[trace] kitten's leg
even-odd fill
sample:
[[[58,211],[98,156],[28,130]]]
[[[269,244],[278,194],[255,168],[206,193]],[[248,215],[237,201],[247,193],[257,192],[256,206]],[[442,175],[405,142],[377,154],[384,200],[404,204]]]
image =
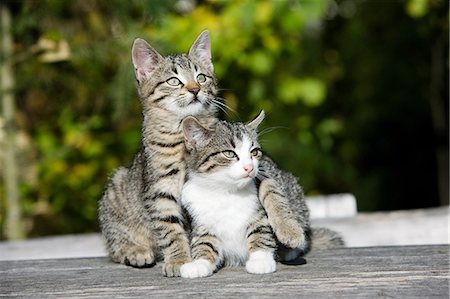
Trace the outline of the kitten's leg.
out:
[[[180,276],[180,267],[191,260],[189,242],[183,224],[184,219],[182,213],[180,205],[174,196],[167,193],[157,193],[148,200],[144,200],[152,206],[149,210],[152,219],[151,223],[155,226],[156,235],[158,246],[162,251],[164,257],[163,276],[172,277]]]
[[[110,250],[110,254],[113,261],[137,268],[151,267],[155,265],[155,248],[152,248],[148,245],[155,242],[144,242],[145,238],[143,237],[145,234],[138,233],[139,228],[138,230],[133,232],[136,237],[137,238],[131,239],[123,234],[121,237],[117,238],[121,234],[116,233],[116,240],[109,246]],[[142,242],[138,242],[137,239],[141,239]]]
[[[279,241],[290,248],[302,248],[306,246],[306,241],[305,232],[299,223],[294,219],[296,219],[289,205],[289,202],[284,193],[275,180],[271,179],[264,179],[259,186],[259,198],[267,214],[270,225]]]
[[[126,185],[125,180],[127,174],[127,170],[123,168],[119,168],[112,177],[107,187],[99,204],[99,219],[106,248],[113,261],[135,267],[149,267],[155,265],[155,256],[156,244],[153,238],[150,228],[146,225],[149,219],[144,219],[140,216],[131,214],[129,208],[129,198],[130,194],[127,194],[124,187]]]
[[[259,213],[259,219],[250,225],[247,230],[247,239],[250,253],[249,258],[245,264],[247,272],[255,274],[261,274],[276,272],[276,263],[274,259],[274,253],[276,246],[276,242],[272,232],[272,230],[267,219],[265,212],[261,209]]]
[[[199,234],[195,230],[193,233],[194,237],[192,239],[192,253],[193,261],[185,264],[181,267],[181,276],[185,278],[193,278],[206,277],[212,275],[217,268],[220,259],[218,251],[218,245],[219,241],[216,237],[210,234],[206,233]]]

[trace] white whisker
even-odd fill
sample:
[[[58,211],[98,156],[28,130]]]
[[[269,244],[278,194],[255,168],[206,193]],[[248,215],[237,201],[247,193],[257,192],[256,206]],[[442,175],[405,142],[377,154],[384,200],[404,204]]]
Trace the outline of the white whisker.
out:
[[[217,88],[218,92],[227,91],[231,91],[234,89],[226,88],[218,88],[218,90]]]
[[[237,115],[237,112],[230,107],[224,103],[222,98],[217,97],[216,99],[210,99],[211,102],[228,116],[230,116],[227,110],[228,110],[232,112],[236,115]]]
[[[214,106],[215,106],[223,112],[228,115],[226,110],[225,107],[224,107],[220,104],[223,104],[215,100],[210,100]]]
[[[280,129],[289,129],[289,128],[281,126],[277,126],[273,127],[270,127],[266,128],[259,132],[258,133],[259,136],[261,136],[265,134],[270,133],[275,130]]]

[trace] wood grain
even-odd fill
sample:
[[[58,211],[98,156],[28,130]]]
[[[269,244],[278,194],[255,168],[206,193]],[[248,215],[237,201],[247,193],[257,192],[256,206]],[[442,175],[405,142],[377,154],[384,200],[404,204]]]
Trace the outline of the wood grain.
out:
[[[421,246],[351,248],[313,252],[306,257],[307,264],[298,266],[279,265],[276,273],[264,275],[253,275],[246,273],[243,267],[223,269],[211,277],[200,279],[164,278],[161,273],[161,264],[149,269],[136,269],[113,263],[107,258],[55,259],[48,260],[0,261],[0,297],[52,298],[95,297],[206,298],[336,298],[340,297],[397,298],[449,298],[449,245],[425,245]]]

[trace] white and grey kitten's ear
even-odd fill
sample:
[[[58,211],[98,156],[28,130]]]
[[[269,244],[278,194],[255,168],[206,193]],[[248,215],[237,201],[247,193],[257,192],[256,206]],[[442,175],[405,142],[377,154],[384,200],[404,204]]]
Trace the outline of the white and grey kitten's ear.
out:
[[[253,130],[257,130],[258,127],[264,119],[265,118],[265,114],[264,110],[261,110],[259,114],[259,115],[245,125],[250,129]]]
[[[149,78],[158,65],[164,58],[144,40],[137,37],[134,42],[132,48],[132,59],[135,70],[135,75],[138,83],[142,83],[145,80]]]
[[[206,146],[210,140],[212,136],[213,131],[204,127],[199,123],[198,119],[192,116],[189,116],[184,119],[182,124],[185,142],[185,145],[188,150],[197,149]]]
[[[204,30],[197,38],[196,40],[191,47],[189,51],[189,56],[192,56],[203,62],[210,70],[212,73],[213,71],[212,57],[211,53],[210,38],[208,30]]]

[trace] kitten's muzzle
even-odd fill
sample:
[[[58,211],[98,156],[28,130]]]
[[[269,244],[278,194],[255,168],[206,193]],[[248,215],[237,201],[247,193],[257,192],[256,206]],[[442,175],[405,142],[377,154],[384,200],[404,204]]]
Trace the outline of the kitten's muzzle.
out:
[[[245,178],[250,177],[248,178],[253,178],[255,173],[255,169],[254,169],[253,165],[249,164],[248,165],[244,165],[243,168],[245,172],[244,177]]]

